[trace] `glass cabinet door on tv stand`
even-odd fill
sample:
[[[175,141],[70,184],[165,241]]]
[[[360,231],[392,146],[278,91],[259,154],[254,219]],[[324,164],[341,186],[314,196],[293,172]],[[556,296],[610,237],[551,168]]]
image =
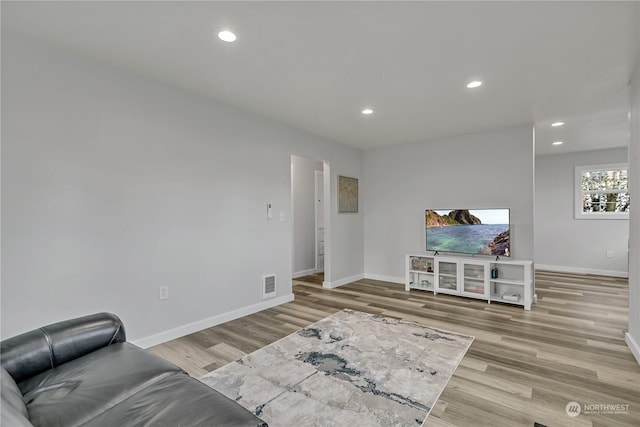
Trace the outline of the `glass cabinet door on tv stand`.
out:
[[[484,299],[489,299],[489,287],[487,284],[490,277],[490,271],[488,262],[478,261],[465,261],[461,261],[461,293],[465,296]]]
[[[459,268],[459,262],[455,260],[445,259],[438,259],[436,256],[435,261],[436,285],[435,289],[436,293],[441,293],[456,294],[460,293]]]

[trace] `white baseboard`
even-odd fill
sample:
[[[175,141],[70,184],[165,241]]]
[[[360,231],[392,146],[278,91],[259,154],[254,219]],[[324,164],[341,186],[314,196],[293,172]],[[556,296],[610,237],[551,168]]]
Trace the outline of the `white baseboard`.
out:
[[[305,270],[293,273],[292,278],[297,278],[309,275],[314,274],[316,273],[316,269],[307,269],[309,270]]]
[[[628,332],[626,332],[625,335],[625,341],[632,353],[639,365],[640,363],[640,346]]]
[[[575,267],[550,265],[535,264],[535,270],[545,270],[557,272],[561,272],[581,274],[586,274],[616,277],[628,278],[628,271],[619,271],[607,270],[591,269]]]
[[[360,280],[364,278],[364,274],[363,273],[349,277],[330,282],[326,281],[323,282],[323,287],[326,288],[332,289],[337,287],[342,286],[355,281]]]
[[[388,276],[383,275],[366,273],[364,278],[368,279],[382,281],[394,283],[404,284],[406,282],[405,281],[404,277]]]
[[[266,300],[259,303],[191,323],[166,331],[132,341],[133,344],[143,348],[147,348],[208,328],[233,320],[273,307],[295,300],[293,294],[287,295]]]

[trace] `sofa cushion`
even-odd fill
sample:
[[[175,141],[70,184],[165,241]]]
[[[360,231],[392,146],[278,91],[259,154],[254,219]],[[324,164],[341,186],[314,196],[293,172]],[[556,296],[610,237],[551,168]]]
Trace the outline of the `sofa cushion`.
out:
[[[4,368],[0,368],[0,388],[1,400],[0,404],[1,410],[0,425],[5,426],[32,426],[28,419],[28,412],[23,400],[22,393],[10,374]]]
[[[125,400],[134,394],[165,377],[182,371],[170,363],[147,352],[129,343],[118,343],[100,349],[87,355],[63,364],[19,383],[31,422],[39,427],[54,426],[72,427],[81,425],[91,420],[106,410]]]
[[[2,341],[0,345],[0,354],[2,365],[12,376],[17,384],[40,373],[82,356],[105,346],[126,341],[126,337],[122,323],[118,317],[110,313],[98,313],[91,315],[51,324]]]
[[[206,385],[181,372],[162,379],[91,420],[85,426],[123,426],[127,425],[144,426],[182,426],[249,427],[268,426],[264,422],[233,400],[212,389]]]
[[[5,399],[0,402],[2,406],[2,410],[0,412],[0,426],[17,427],[34,427],[26,417],[19,411],[10,405],[6,404]]]
[[[4,368],[0,368],[0,392],[2,397],[3,407],[5,409],[5,405],[9,405],[17,411],[26,417],[28,417],[27,409],[23,399],[22,393],[12,377]]]

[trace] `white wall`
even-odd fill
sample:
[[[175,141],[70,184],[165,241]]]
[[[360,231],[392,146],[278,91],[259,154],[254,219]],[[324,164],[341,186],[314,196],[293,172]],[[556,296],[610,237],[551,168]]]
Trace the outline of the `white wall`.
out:
[[[542,156],[536,157],[535,176],[535,195],[536,199],[535,220],[535,252],[536,268],[627,277],[628,271],[628,220],[594,220],[574,218],[575,195],[574,190],[575,166],[593,165],[609,163],[627,163],[627,148],[610,149]],[[613,258],[606,258],[606,250],[613,250]]]
[[[338,175],[362,176],[362,152],[208,100],[3,32],[2,37],[2,336],[6,337],[50,322],[98,311],[112,311],[123,317],[130,339],[137,340],[170,331],[184,333],[213,321],[222,320],[262,307],[261,276],[266,273],[277,273],[277,303],[291,298],[292,247],[290,155],[294,154],[330,162],[332,192]],[[340,216],[331,205],[332,272],[328,280],[338,281],[363,274],[363,215]],[[158,301],[158,286],[169,285],[169,300]],[[273,203],[274,220],[266,221],[266,202]],[[171,337],[170,333],[144,341],[147,345]],[[284,223],[277,220],[280,210],[287,214]]]
[[[315,216],[315,171],[323,171],[323,162],[293,155],[291,160],[292,176],[293,229],[293,277],[297,277],[314,272],[316,267]]]
[[[425,245],[424,209],[471,208],[510,208],[512,227],[512,250],[514,259],[533,259],[533,126],[521,126],[371,150],[364,152],[364,174],[366,186],[364,193],[365,225],[365,276],[373,278],[403,282],[403,255],[409,252],[424,251]]]
[[[632,205],[630,210],[629,245],[629,328],[625,338],[636,359],[640,364],[640,209]],[[631,113],[630,117],[631,125],[631,137],[629,151],[630,173],[630,196],[632,201],[640,199],[640,52],[638,52],[639,60],[632,77],[630,102]],[[640,7],[639,12],[639,23],[640,21]]]

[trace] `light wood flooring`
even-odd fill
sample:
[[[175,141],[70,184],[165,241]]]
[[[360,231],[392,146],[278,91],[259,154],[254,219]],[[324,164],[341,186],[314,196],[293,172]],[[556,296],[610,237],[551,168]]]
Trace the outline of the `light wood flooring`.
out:
[[[628,284],[626,279],[538,271],[535,276],[538,301],[529,312],[520,307],[419,291],[405,292],[402,285],[364,279],[332,290],[321,288],[322,276],[308,276],[294,281],[295,301],[186,336],[151,348],[153,352],[171,361],[196,378],[344,308],[394,317],[452,331],[475,336],[475,340],[427,419],[426,426],[533,426],[535,422],[548,426],[640,426],[640,368],[623,340],[627,328]],[[598,413],[570,418],[564,410],[570,401],[599,405],[628,404],[628,411],[616,414]]]

